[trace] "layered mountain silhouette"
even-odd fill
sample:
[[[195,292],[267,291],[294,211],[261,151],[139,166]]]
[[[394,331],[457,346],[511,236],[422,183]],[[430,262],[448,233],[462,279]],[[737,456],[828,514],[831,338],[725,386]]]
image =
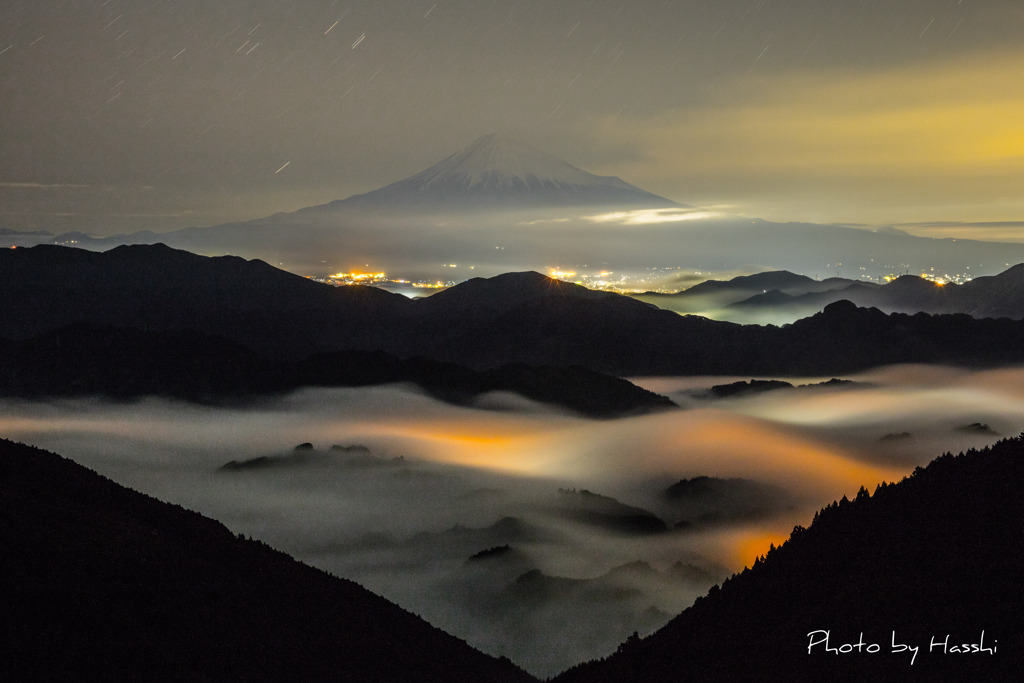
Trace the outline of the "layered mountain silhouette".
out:
[[[606,659],[579,665],[555,679],[561,683],[612,681],[617,683],[691,680],[712,681],[982,680],[1017,681],[1024,672],[1021,650],[1024,645],[1024,599],[1019,589],[1024,576],[1020,530],[1024,527],[1024,505],[1019,492],[1024,476],[1024,436],[978,451],[942,456],[898,484],[879,485],[872,496],[864,487],[853,501],[844,498],[818,512],[809,528],[796,527],[789,540],[722,584],[648,638],[631,638]]]
[[[1024,320],[976,319],[966,315],[888,314],[841,300],[812,316],[782,327],[741,325],[676,314],[622,295],[590,290],[530,272],[470,280],[434,296],[417,301],[369,287],[330,287],[275,269],[262,262],[203,257],[157,245],[137,245],[100,253],[50,246],[0,251],[0,282],[8,296],[0,302],[0,338],[20,343],[27,360],[37,348],[66,343],[45,337],[77,323],[132,329],[145,333],[184,332],[215,335],[250,349],[260,357],[294,364],[320,354],[381,351],[403,360],[422,357],[488,372],[510,364],[567,368],[575,366],[620,377],[662,374],[835,375],[893,363],[940,363],[987,366],[1024,361]],[[316,362],[344,366],[344,360],[329,355]]]
[[[539,402],[570,409],[582,415],[597,418],[610,418],[676,407],[672,401],[624,380],[579,366],[554,367],[507,364],[488,370],[474,370],[463,366],[421,358],[400,359],[385,352],[351,350],[317,354],[298,361],[261,356],[233,340],[188,329],[157,332],[80,323],[24,340],[0,340],[0,395],[25,398],[103,396],[124,400],[153,394],[204,403],[245,403],[261,397],[281,394],[304,387],[351,387],[403,383],[413,384],[439,400],[460,405],[469,405],[488,392],[511,392]]]
[[[358,585],[304,565],[262,543],[238,537],[211,519],[132,491],[55,454],[2,439],[0,447],[0,594],[5,608],[0,631],[5,646],[0,671],[5,680],[216,680],[467,681],[528,681],[534,679],[504,659],[489,657]]]
[[[766,304],[768,298],[806,296],[821,292],[835,292],[860,282],[843,278],[832,278],[818,280],[784,270],[778,270],[739,276],[726,280],[711,279],[701,282],[676,293],[647,292],[634,296],[640,300],[683,313],[695,313],[712,309],[739,306],[758,297],[763,297]]]
[[[940,284],[922,277],[905,275],[884,284],[838,278],[818,280],[786,271],[775,271],[737,277],[726,281],[708,280],[675,294],[644,293],[636,298],[682,312],[699,311],[716,307],[748,313],[773,312],[794,319],[812,314],[827,305],[842,300],[848,300],[862,307],[875,307],[885,312],[948,314],[965,313],[974,317],[1006,317],[1014,319],[1024,318],[1024,264],[1009,268],[995,275],[979,277],[962,284]]]
[[[733,306],[748,310],[768,308],[792,311],[796,315],[843,299],[851,301],[859,306],[875,307],[886,312],[925,313],[965,313],[974,317],[1006,317],[1014,319],[1024,318],[1024,263],[1010,268],[996,275],[980,277],[961,284],[950,283],[941,285],[918,276],[904,275],[884,285],[864,282],[850,283],[840,287],[821,287],[817,290],[770,291],[736,302]]]

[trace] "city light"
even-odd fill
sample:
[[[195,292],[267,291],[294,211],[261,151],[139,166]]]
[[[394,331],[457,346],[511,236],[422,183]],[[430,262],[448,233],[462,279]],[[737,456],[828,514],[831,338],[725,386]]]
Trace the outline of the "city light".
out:
[[[336,286],[351,285],[357,284],[366,285],[380,284],[388,281],[387,274],[383,272],[375,273],[351,272],[341,272],[321,277],[306,276],[310,279]]]

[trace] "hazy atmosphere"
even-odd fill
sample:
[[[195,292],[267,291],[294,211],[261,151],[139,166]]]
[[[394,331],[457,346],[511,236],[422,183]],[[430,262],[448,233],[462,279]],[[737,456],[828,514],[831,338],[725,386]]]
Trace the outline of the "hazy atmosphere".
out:
[[[4,401],[0,428],[6,436],[60,452],[126,485],[220,519],[233,531],[257,537],[308,562],[357,581],[488,652],[507,655],[534,673],[548,676],[584,659],[606,654],[633,631],[650,632],[714,585],[786,538],[795,524],[807,526],[816,510],[834,500],[903,476],[945,451],[985,445],[1020,432],[1024,422],[1024,371],[1015,369],[975,372],[926,366],[900,366],[853,377],[857,384],[789,389],[728,399],[708,398],[709,386],[736,378],[648,378],[638,383],[673,397],[685,409],[613,421],[586,420],[500,394],[482,398],[477,408],[458,408],[433,401],[406,387],[303,391],[249,410],[211,409],[153,399],[121,404],[87,401],[33,403]],[[703,476],[719,480],[718,490],[666,496],[672,483]],[[632,515],[642,512],[663,519],[668,529],[638,525]]]
[[[32,2],[16,0],[0,7],[0,126],[0,229],[111,233],[144,229],[165,230],[256,218],[362,193],[417,172],[486,132],[507,134],[594,173],[619,176],[673,201],[774,220],[897,226],[921,235],[1022,241],[1024,212],[1019,190],[1024,150],[1021,134],[1024,7],[1014,0],[729,0],[717,2],[519,2],[422,0],[282,3],[273,0]]]
[[[710,677],[883,680],[901,672],[992,681],[1022,660],[1020,453],[1024,450],[1024,4],[1019,0],[57,0],[0,2],[0,519],[12,652],[0,679],[321,678],[335,674],[403,681],[671,681]],[[922,638],[978,626],[950,649],[979,657],[934,657],[923,667],[867,648],[858,668],[806,645],[807,630],[910,627]],[[213,520],[127,492],[76,465]]]

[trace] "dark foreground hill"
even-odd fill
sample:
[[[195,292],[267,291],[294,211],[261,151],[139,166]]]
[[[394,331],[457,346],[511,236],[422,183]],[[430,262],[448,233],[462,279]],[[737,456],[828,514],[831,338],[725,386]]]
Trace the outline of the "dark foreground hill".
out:
[[[2,602],[0,677],[6,680],[119,680],[264,681],[303,680],[368,681],[528,681],[533,679],[506,660],[489,657],[361,587],[302,564],[258,542],[236,537],[215,521],[126,489],[60,456],[8,441],[0,441],[0,592]]]
[[[872,496],[863,488],[854,501],[844,499],[820,511],[809,528],[796,527],[788,541],[722,584],[651,636],[626,642],[607,659],[579,665],[555,679],[561,683],[612,681],[830,681],[849,680],[1020,681],[1024,675],[1024,514],[1024,436],[956,456],[946,454],[899,483],[879,486]]]

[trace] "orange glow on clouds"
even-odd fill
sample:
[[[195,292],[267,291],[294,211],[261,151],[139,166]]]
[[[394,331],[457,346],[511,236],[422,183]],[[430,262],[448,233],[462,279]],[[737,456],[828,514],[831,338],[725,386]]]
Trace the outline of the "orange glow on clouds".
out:
[[[734,541],[737,558],[737,566],[751,567],[757,558],[767,554],[772,544],[778,547],[789,538],[789,533],[784,534],[752,530],[744,534],[740,534]]]

